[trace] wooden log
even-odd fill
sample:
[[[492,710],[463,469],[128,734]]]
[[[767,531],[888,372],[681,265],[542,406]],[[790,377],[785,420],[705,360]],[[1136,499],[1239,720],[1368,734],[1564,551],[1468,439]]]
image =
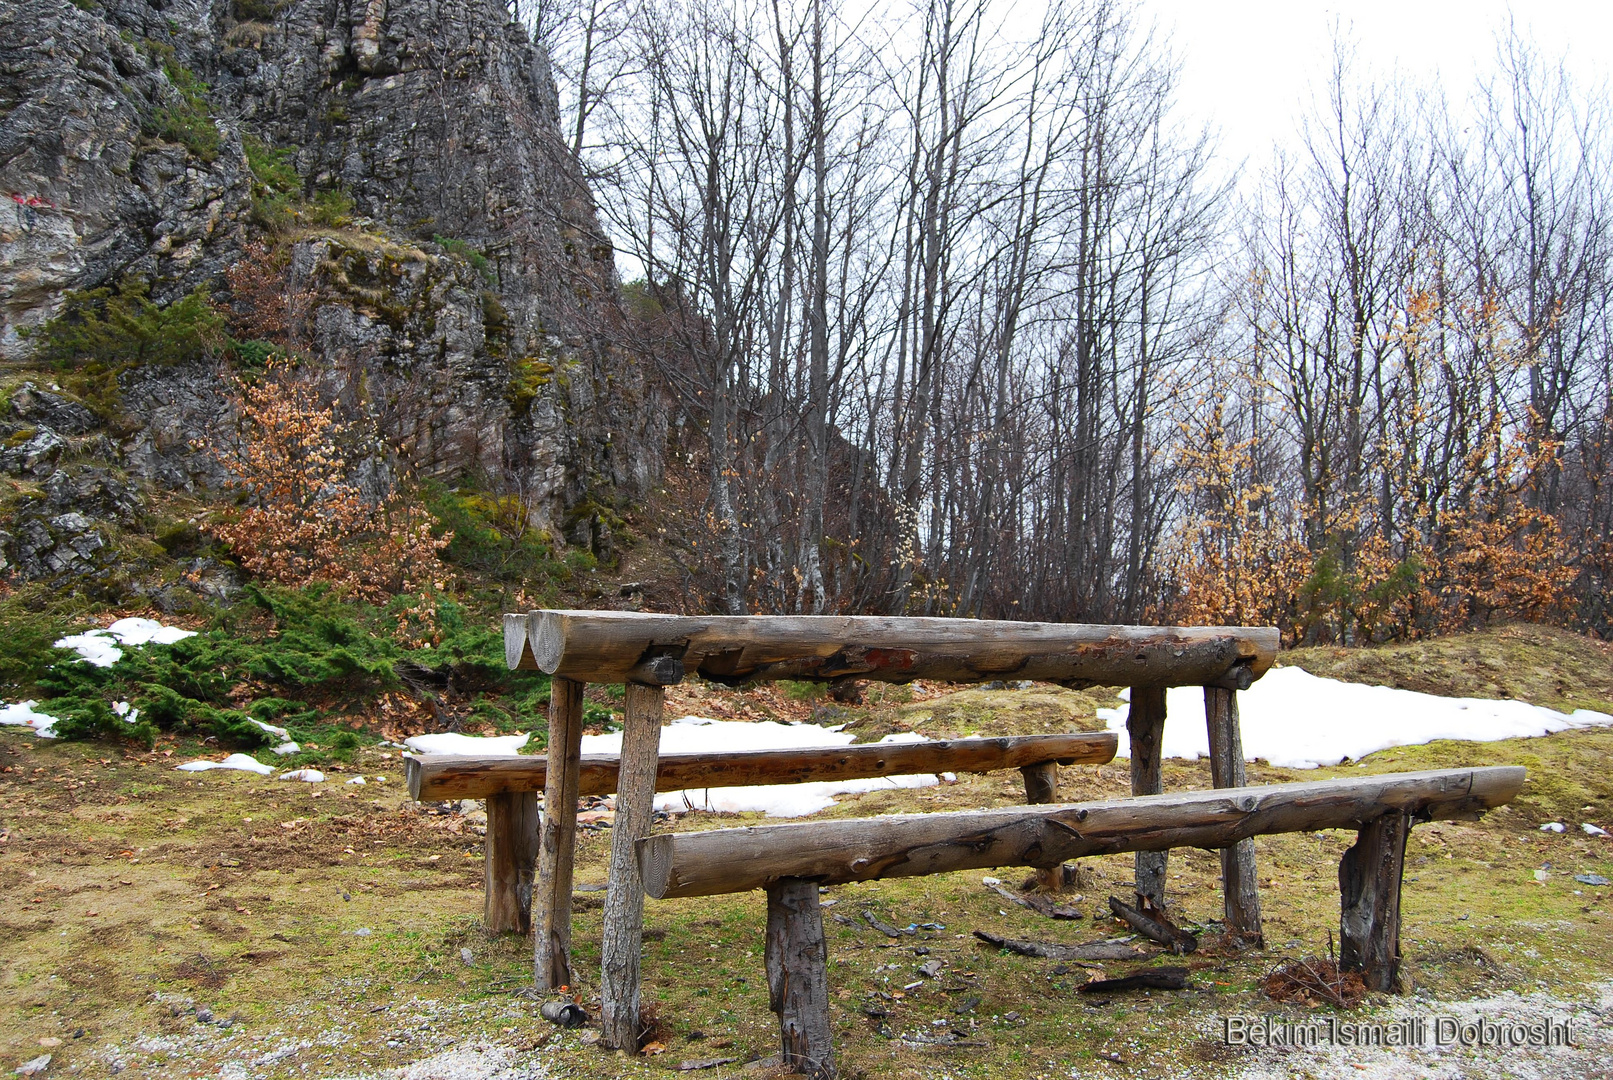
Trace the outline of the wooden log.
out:
[[[1244,839],[1234,846],[1221,851],[1225,930],[1232,942],[1242,947],[1263,948],[1263,939],[1253,839]],[[1246,776],[1235,690],[1207,685],[1203,690],[1209,740],[1212,781],[1217,788],[1236,788],[1245,786]]]
[[[571,961],[571,914],[580,749],[585,685],[559,676],[551,682],[549,718],[549,751],[558,764],[555,770],[545,773],[543,817],[539,847],[538,881],[534,915],[534,963],[535,985],[538,990],[555,990],[575,984]],[[411,769],[411,788],[415,776]]]
[[[1127,724],[1130,745],[1131,789],[1133,795],[1153,795],[1162,792],[1162,750],[1163,730],[1166,719],[1166,688],[1162,686],[1132,686]],[[1157,905],[1164,906],[1168,851],[1138,851],[1134,858],[1135,891],[1139,905],[1146,896]]]
[[[653,836],[638,843],[638,859],[647,892],[656,898],[718,894],[760,888],[783,877],[798,877],[826,884],[1014,865],[1033,866],[1094,855],[1189,846],[1220,849],[1252,835],[1357,826],[1393,809],[1430,819],[1469,816],[1508,802],[1524,784],[1525,769],[1506,766],[1381,775],[1096,801],[1048,807],[1024,807],[756,826]]]
[[[1179,990],[1187,987],[1188,969],[1183,967],[1159,967],[1138,972],[1131,975],[1112,979],[1096,980],[1078,987],[1078,993],[1088,994],[1124,992],[1139,989]]]
[[[620,784],[613,823],[608,889],[603,918],[601,995],[602,1001],[602,1045],[635,1053],[640,1049],[640,967],[644,893],[635,856],[635,843],[650,832],[661,723],[665,692],[663,687],[630,683],[626,686]]]
[[[511,666],[528,666],[588,682],[620,682],[650,655],[678,655],[685,670],[715,681],[733,683],[773,679],[840,680],[848,677],[901,683],[920,678],[973,683],[1008,678],[1042,680],[1071,685],[1199,685],[1227,678],[1257,678],[1269,668],[1277,652],[1278,630],[1267,627],[1152,627],[864,616],[673,616],[631,612],[539,611],[505,617],[506,657]]]
[[[771,1009],[779,1016],[782,1060],[786,1069],[822,1080],[831,1080],[835,1074],[828,1000],[827,951],[817,884],[799,879],[783,879],[767,886],[767,920],[765,936],[765,962]]]
[[[1170,952],[1180,955],[1196,951],[1198,944],[1197,936],[1176,926],[1162,911],[1147,900],[1143,900],[1146,910],[1140,910],[1127,905],[1116,897],[1111,896],[1108,901],[1111,911],[1141,935],[1167,948]]]
[[[1146,954],[1140,950],[1128,945],[1104,942],[1076,945],[1011,939],[985,931],[975,930],[972,936],[990,945],[1020,955],[1049,959],[1083,962],[1143,959]]]
[[[1052,762],[1021,767],[1028,805],[1038,805],[1053,804],[1057,802],[1057,766]],[[1050,893],[1061,891],[1063,884],[1063,868],[1061,864],[1053,866],[1036,868],[1037,889]]]
[[[794,749],[667,754],[659,758],[655,790],[784,784],[881,776],[949,772],[984,772],[1043,764],[1106,763],[1114,758],[1118,738],[1113,732],[1097,732]],[[410,795],[421,801],[485,797],[501,792],[546,790],[547,757],[535,755],[488,757],[425,755],[404,759]],[[604,795],[617,790],[619,763],[618,755],[580,756],[578,795]]]
[[[1405,846],[1412,822],[1408,813],[1395,810],[1368,823],[1359,830],[1356,844],[1347,850],[1340,863],[1339,876],[1341,896],[1340,969],[1360,971],[1367,989],[1387,992],[1399,990],[1400,944],[1400,900]]]
[[[485,891],[484,902],[484,924],[488,932],[528,934],[531,929],[530,912],[537,852],[538,820],[537,797],[532,793],[504,793],[486,799],[486,834],[484,848]]]

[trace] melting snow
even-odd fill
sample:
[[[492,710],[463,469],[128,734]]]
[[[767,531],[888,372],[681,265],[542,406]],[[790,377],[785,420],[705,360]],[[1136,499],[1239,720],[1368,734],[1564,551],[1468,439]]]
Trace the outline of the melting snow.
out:
[[[654,806],[663,811],[704,810],[720,812],[760,811],[775,817],[805,816],[836,804],[830,796],[885,789],[933,786],[939,782],[934,774],[926,774],[781,785],[694,789],[657,794]],[[661,753],[679,753],[828,747],[850,745],[855,738],[837,728],[760,722],[733,722],[686,715],[661,730]],[[621,746],[621,733],[582,737],[582,754],[619,754]],[[926,738],[916,733],[888,734],[881,743],[922,742]]]
[[[522,734],[507,736],[478,737],[453,733],[436,733],[416,736],[406,739],[404,745],[409,749],[419,753],[459,755],[464,756],[510,756],[518,754],[521,747],[527,743],[530,735]]]
[[[36,735],[43,738],[54,738],[53,725],[59,721],[57,717],[35,711],[36,700],[27,700],[14,705],[0,705],[0,725],[30,726]]]
[[[1344,682],[1315,676],[1295,667],[1274,668],[1238,697],[1242,746],[1247,760],[1264,759],[1274,766],[1306,769],[1364,757],[1385,748],[1449,739],[1483,742],[1542,735],[1567,729],[1613,724],[1613,716],[1583,709],[1568,714],[1514,700],[1444,697],[1385,687]],[[1209,754],[1201,688],[1185,687],[1168,690],[1162,755],[1193,760]],[[1120,737],[1119,757],[1130,756],[1125,726],[1129,705],[1097,712]]]
[[[248,718],[249,722],[257,726],[268,734],[284,740],[289,740],[290,736],[289,731],[285,728],[274,725],[252,718]]]
[[[224,769],[248,771],[267,776],[273,773],[273,767],[262,764],[244,753],[232,753],[222,761],[197,760],[184,763],[175,767],[178,771],[198,772],[216,769]]]
[[[143,618],[125,618],[115,622],[105,629],[91,630],[81,634],[64,637],[54,642],[55,647],[76,650],[83,661],[99,667],[109,667],[121,659],[122,651],[117,645],[136,647],[151,643],[170,644],[191,636],[195,636],[195,632],[165,625],[154,620]]]
[[[305,768],[282,773],[278,779],[285,781],[299,781],[311,783],[323,783],[326,778],[324,773],[317,769]]]
[[[284,756],[297,753],[301,750],[300,744],[294,741],[287,741],[271,748],[272,752],[278,755]]]

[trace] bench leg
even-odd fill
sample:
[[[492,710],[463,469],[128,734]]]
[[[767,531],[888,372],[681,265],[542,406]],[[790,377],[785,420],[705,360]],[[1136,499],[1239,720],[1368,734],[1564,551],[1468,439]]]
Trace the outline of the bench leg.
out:
[[[546,778],[533,919],[535,987],[541,991],[553,991],[574,985],[570,954],[571,934],[571,913],[582,712],[585,684],[558,676],[552,680],[549,718],[548,769]]]
[[[1259,948],[1264,947],[1253,839],[1244,839],[1231,848],[1221,849],[1225,923],[1228,935],[1241,945]],[[1208,727],[1212,781],[1216,788],[1241,787],[1247,784],[1235,690],[1206,686],[1204,690],[1205,709]]]
[[[534,864],[537,852],[538,816],[536,794],[530,791],[490,795],[486,801],[487,822],[484,849],[485,888],[484,924],[488,933],[530,933],[530,908],[533,890]]]
[[[1131,791],[1134,796],[1158,794],[1162,792],[1161,755],[1163,729],[1166,717],[1165,688],[1156,686],[1133,686],[1131,691],[1127,725],[1130,743]],[[1167,852],[1136,852],[1135,857],[1135,889],[1138,899],[1147,896],[1160,906],[1164,904]]]
[[[1398,991],[1400,959],[1400,898],[1405,846],[1411,823],[1407,813],[1396,811],[1380,816],[1359,829],[1357,841],[1344,855],[1338,868],[1341,894],[1340,969],[1359,970],[1368,989],[1379,991]]]
[[[665,688],[629,682],[626,687],[623,740],[609,868],[609,887],[603,915],[602,968],[602,1046],[637,1053],[640,1033],[640,970],[644,892],[636,861],[636,841],[651,831]]]
[[[818,1080],[830,1080],[835,1074],[828,1002],[827,951],[817,883],[797,878],[783,878],[767,887],[767,913],[765,957],[771,1009],[779,1016],[784,1067]]]
[[[1020,767],[1023,778],[1027,805],[1053,804],[1058,801],[1056,761]],[[1061,891],[1064,884],[1064,867],[1060,866],[1034,868],[1038,888],[1045,892]]]

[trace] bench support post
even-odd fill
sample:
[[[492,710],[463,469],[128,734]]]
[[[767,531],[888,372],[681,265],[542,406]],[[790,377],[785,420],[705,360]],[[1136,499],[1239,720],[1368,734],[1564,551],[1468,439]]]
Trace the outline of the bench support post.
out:
[[[636,841],[651,831],[665,688],[629,682],[626,686],[622,752],[609,867],[609,887],[603,915],[602,968],[602,1045],[637,1053],[640,1033],[640,970],[644,892],[636,859]]]
[[[835,1075],[828,1000],[827,951],[817,883],[799,878],[782,878],[767,886],[767,918],[765,944],[765,961],[771,1008],[779,1017],[783,1066],[817,1080],[831,1080]]]
[[[1391,991],[1399,990],[1400,942],[1400,899],[1405,847],[1411,823],[1409,815],[1398,811],[1384,814],[1360,828],[1356,844],[1347,850],[1340,862],[1339,877],[1341,896],[1340,969],[1359,970],[1368,990]]]
[[[1162,793],[1161,758],[1163,729],[1166,717],[1166,694],[1163,686],[1132,686],[1127,724],[1130,743],[1131,791],[1134,796]],[[1135,854],[1135,891],[1139,901],[1146,895],[1160,906],[1164,905],[1167,852],[1139,852]]]
[[[1053,804],[1058,801],[1056,761],[1020,767],[1024,782],[1027,805]],[[1061,891],[1064,884],[1063,866],[1044,867],[1034,869],[1038,888],[1045,892]]]
[[[1264,944],[1256,872],[1253,839],[1243,839],[1233,847],[1221,849],[1225,925],[1228,935],[1240,946],[1262,948]],[[1205,712],[1208,726],[1212,780],[1215,788],[1246,787],[1246,776],[1235,690],[1207,685],[1204,689]]]
[[[549,715],[548,769],[545,778],[544,809],[538,856],[538,882],[533,909],[535,989],[549,992],[574,985],[570,954],[571,936],[571,912],[582,713],[585,684],[561,677],[552,679]]]
[[[492,794],[486,800],[486,834],[484,846],[485,889],[484,926],[489,933],[527,933],[531,930],[530,909],[533,890],[534,864],[537,852],[538,816],[536,793],[530,792]]]

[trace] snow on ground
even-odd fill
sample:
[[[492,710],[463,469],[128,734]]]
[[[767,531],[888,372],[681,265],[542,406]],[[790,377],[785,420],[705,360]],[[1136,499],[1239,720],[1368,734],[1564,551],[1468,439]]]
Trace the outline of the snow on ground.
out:
[[[99,667],[110,667],[122,657],[121,645],[136,647],[151,643],[170,644],[191,636],[195,636],[195,632],[165,625],[155,620],[135,617],[118,620],[105,629],[91,630],[81,634],[64,637],[54,642],[55,647],[71,649],[78,652],[83,661]]]
[[[657,794],[655,809],[677,812],[692,809],[719,812],[762,812],[775,817],[806,816],[835,804],[831,796],[884,789],[933,786],[939,782],[936,775],[926,774],[782,785],[694,789]],[[661,753],[719,752],[844,746],[853,743],[855,737],[837,729],[805,724],[789,725],[772,722],[733,722],[686,715],[661,730]],[[621,733],[582,737],[582,754],[620,754]],[[882,743],[927,741],[915,732],[886,735]]]
[[[1410,691],[1322,678],[1295,667],[1274,668],[1238,696],[1241,739],[1246,759],[1264,759],[1274,766],[1306,769],[1362,758],[1380,749],[1450,739],[1484,742],[1538,736],[1567,729],[1613,724],[1613,716],[1583,709],[1568,714],[1514,700],[1442,697]],[[1168,690],[1162,756],[1192,760],[1209,755],[1201,688],[1183,687]],[[1130,756],[1125,726],[1129,705],[1112,709],[1098,709],[1098,717],[1120,736],[1119,757]]]
[[[416,753],[442,754],[472,756],[515,756],[529,739],[529,735],[523,734],[485,737],[471,736],[454,733],[439,733],[414,736],[405,740],[404,745]]]
[[[265,776],[272,774],[275,770],[270,766],[261,764],[249,755],[242,753],[232,753],[220,762],[203,759],[186,762],[175,767],[177,771],[198,772],[219,769],[249,771]]]
[[[13,705],[0,704],[0,725],[27,726],[33,729],[36,735],[47,738],[54,737],[53,726],[60,718],[47,714],[38,712],[34,709],[39,703],[35,700],[27,700]]]

